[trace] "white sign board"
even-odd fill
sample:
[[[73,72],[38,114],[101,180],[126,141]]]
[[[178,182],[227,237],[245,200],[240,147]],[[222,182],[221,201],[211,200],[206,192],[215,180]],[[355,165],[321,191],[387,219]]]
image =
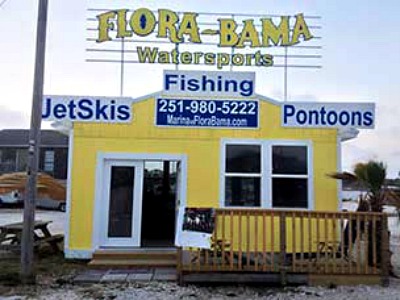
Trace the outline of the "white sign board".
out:
[[[164,78],[163,95],[177,96],[206,97],[237,97],[241,98],[246,97],[253,97],[255,90],[255,72],[228,72],[206,71],[184,71],[164,70]]]
[[[288,103],[282,104],[281,111],[281,125],[284,127],[298,127],[321,128],[342,128],[346,127],[355,128],[361,128],[372,129],[375,125],[375,103],[336,103],[302,102],[292,102]]]
[[[193,247],[207,249],[211,249],[211,243],[212,233],[214,229],[214,209],[196,208],[190,208],[180,207],[178,213],[178,218],[176,226],[175,242],[175,246],[180,247]]]
[[[46,95],[43,96],[42,119],[46,121],[59,121],[66,120],[74,122],[91,122],[114,123],[130,123],[132,119],[132,115],[131,106],[132,98],[108,97],[80,96],[56,96]]]

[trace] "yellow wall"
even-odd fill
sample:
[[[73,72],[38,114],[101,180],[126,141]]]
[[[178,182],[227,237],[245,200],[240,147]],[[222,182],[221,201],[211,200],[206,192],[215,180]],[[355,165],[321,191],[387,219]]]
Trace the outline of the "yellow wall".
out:
[[[187,154],[188,160],[187,181],[187,205],[195,207],[219,207],[219,175],[221,138],[260,139],[307,140],[312,141],[313,152],[314,206],[315,210],[336,211],[338,206],[337,191],[337,184],[335,180],[327,178],[326,174],[337,169],[337,129],[303,129],[281,128],[280,123],[280,106],[264,101],[260,101],[260,110],[259,129],[175,128],[162,128],[154,126],[155,99],[150,99],[133,104],[133,120],[131,124],[114,124],[74,123],[74,130],[72,176],[69,239],[69,250],[91,250],[91,245],[94,210],[96,157],[98,152],[160,153],[169,154]]]

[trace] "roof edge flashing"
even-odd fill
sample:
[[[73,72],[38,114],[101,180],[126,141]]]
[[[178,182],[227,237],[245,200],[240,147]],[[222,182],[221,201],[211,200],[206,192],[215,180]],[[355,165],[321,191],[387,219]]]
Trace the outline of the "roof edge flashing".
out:
[[[358,129],[354,128],[339,128],[338,131],[338,135],[340,139],[341,142],[349,141],[358,137],[360,131]]]

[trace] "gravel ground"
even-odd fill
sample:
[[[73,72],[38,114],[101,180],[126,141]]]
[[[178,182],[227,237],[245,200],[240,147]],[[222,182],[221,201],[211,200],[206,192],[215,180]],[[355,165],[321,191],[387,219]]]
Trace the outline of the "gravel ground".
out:
[[[390,287],[372,286],[357,286],[349,287],[341,286],[336,288],[316,287],[301,287],[280,289],[276,288],[241,286],[223,286],[215,287],[195,286],[179,287],[175,283],[163,282],[136,282],[138,283],[75,285],[70,284],[68,280],[50,278],[45,280],[40,280],[40,284],[33,287],[23,287],[19,286],[8,290],[6,294],[2,293],[0,288],[0,300],[23,299],[45,299],[49,300],[62,299],[68,300],[81,299],[187,299],[285,299],[332,299],[336,300],[359,299],[369,299],[373,300],[380,299],[391,300],[400,299],[400,280],[391,278]],[[391,249],[393,253],[392,260],[395,273],[400,274],[400,225],[396,218],[390,218],[389,223],[391,234]],[[50,230],[55,233],[63,233],[65,218],[65,213],[54,211],[41,211],[36,212],[36,219],[51,220]],[[22,221],[22,209],[0,209],[0,224]],[[348,209],[352,209],[353,204],[345,204]]]
[[[203,287],[195,286],[179,287],[174,283],[152,282],[146,283],[116,284],[106,284],[65,286],[61,287],[53,286],[31,288],[30,290],[20,291],[14,291],[13,296],[0,298],[1,300],[22,299],[44,299],[51,300],[66,299],[70,300],[81,299],[144,299],[148,300],[155,299],[165,300],[172,299],[278,299],[330,299],[339,300],[351,299],[374,300],[379,299],[386,300],[393,300],[400,299],[400,281],[392,281],[391,286],[387,288],[383,288],[379,286],[364,286],[331,288],[315,287],[302,287],[278,289],[277,288],[238,286]],[[22,293],[29,296],[14,296]]]

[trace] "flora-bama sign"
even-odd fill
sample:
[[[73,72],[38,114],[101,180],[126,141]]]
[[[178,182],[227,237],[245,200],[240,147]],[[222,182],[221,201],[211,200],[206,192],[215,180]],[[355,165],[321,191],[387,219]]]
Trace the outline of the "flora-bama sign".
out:
[[[250,53],[234,53],[230,51],[223,52],[181,51],[174,49],[170,51],[161,51],[159,47],[136,46],[139,63],[184,64],[190,64],[197,65],[201,64],[215,66],[219,69],[229,65],[236,66],[272,66],[274,62],[272,55],[261,52],[262,49],[277,46],[287,47],[311,40],[313,36],[303,14],[298,14],[293,17],[281,16],[279,22],[274,22],[272,18],[247,19],[239,22],[233,18],[220,18],[215,25],[207,28],[200,27],[202,23],[198,22],[199,13],[187,12],[182,14],[166,9],[160,9],[154,12],[146,8],[141,8],[134,10],[122,9],[110,11],[97,15],[98,25],[97,43],[102,43],[110,41],[116,38],[123,39],[131,39],[135,37],[143,37],[154,36],[175,45],[180,43],[201,44],[210,45],[202,41],[210,37],[217,37],[219,48],[233,48],[238,49],[248,47],[255,50]]]

